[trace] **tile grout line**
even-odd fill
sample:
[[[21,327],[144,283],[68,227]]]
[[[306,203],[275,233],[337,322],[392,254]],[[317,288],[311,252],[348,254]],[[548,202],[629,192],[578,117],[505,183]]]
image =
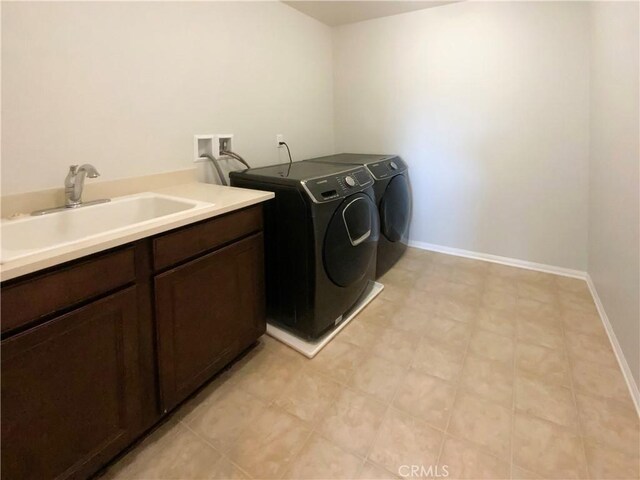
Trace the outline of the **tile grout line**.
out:
[[[332,381],[339,385],[343,389],[336,392],[330,402],[319,417],[311,425],[308,435],[302,443],[300,450],[291,458],[283,472],[281,478],[285,477],[290,470],[294,461],[300,457],[307,446],[310,444],[313,434],[317,432],[322,438],[326,440],[324,436],[318,432],[318,428],[321,423],[323,418],[323,414],[327,412],[336,402],[341,392],[344,388],[348,388],[347,386],[324,374],[315,370],[310,365],[306,364],[300,368],[299,376],[301,375],[307,367],[312,370],[312,372],[320,374],[321,377]],[[273,399],[272,406],[280,411],[284,412],[297,418],[304,422],[303,420],[280,407],[274,404],[277,399]],[[346,453],[350,453],[334,442],[330,442],[332,446],[338,448]],[[284,391],[276,397],[279,398],[283,396],[285,392]]]
[[[515,437],[515,428],[517,408],[517,360],[518,344],[520,336],[520,325],[518,312],[517,309],[514,313],[515,317],[515,324],[514,347],[512,362],[512,372],[513,376],[512,385],[512,406],[511,419],[510,442],[510,477],[514,479],[514,466],[519,466],[514,463]],[[516,308],[521,298],[527,299],[527,297],[521,297],[519,286],[516,290]],[[545,303],[534,299],[532,299],[540,303]],[[516,280],[518,286],[520,280]]]
[[[382,415],[380,424],[376,433],[372,441],[367,453],[365,454],[361,469],[358,473],[362,471],[367,462],[370,462],[397,477],[395,473],[389,471],[387,467],[380,465],[374,461],[370,460],[369,457],[372,451],[381,435],[382,427],[385,419],[389,411],[392,407],[392,403],[394,402],[398,392],[400,389],[400,381],[390,401],[386,405],[384,413]],[[408,368],[407,370],[403,378],[408,374]]]
[[[564,359],[565,364],[569,367],[568,377],[569,383],[568,387],[570,391],[574,406],[578,425],[578,433],[580,437],[580,441],[584,464],[587,469],[587,475],[589,475],[583,438],[580,419],[578,415],[578,411],[573,384],[571,365],[569,361],[568,349],[567,346],[564,325],[562,318],[558,318],[558,324],[561,342],[561,353]],[[542,421],[551,425],[558,426],[575,434],[575,430],[565,425],[562,425],[537,415],[525,412],[519,414]],[[548,302],[537,299],[531,299],[538,302],[553,306],[562,315],[564,308],[557,293],[552,302]],[[516,405],[516,388],[515,384],[517,373],[517,358],[516,361],[514,375],[514,421],[515,423]],[[529,343],[541,347],[557,350],[557,348],[525,341],[524,343]],[[512,455],[512,477],[514,466],[518,466],[513,461]],[[557,385],[561,388],[567,388],[567,385]],[[560,290],[556,283],[554,278],[554,285]],[[530,473],[532,470],[527,469]]]
[[[287,463],[280,477],[278,478],[284,478],[290,470],[295,460],[300,457],[303,452],[310,442],[310,440],[320,420],[318,420],[314,423],[313,423],[299,450]],[[304,422],[304,421],[297,416],[290,413],[276,404],[277,400],[284,396],[284,395],[287,390],[286,388],[270,402],[269,406],[294,417]],[[303,364],[296,376],[296,379],[304,374],[306,365]],[[292,379],[291,386],[296,381]],[[332,399],[333,402],[336,399]]]
[[[286,466],[283,470],[282,475],[278,478],[284,478],[290,471],[295,460],[299,458],[302,454],[306,447],[310,444],[311,438],[315,430],[315,425],[309,431],[298,452],[294,455],[292,457],[286,464]]]
[[[230,462],[233,466],[237,468],[250,479],[253,479],[254,477],[250,475],[247,471],[235,462],[225,453],[221,451],[216,447],[209,442],[208,439],[192,428],[185,422],[182,419],[177,422],[185,428],[195,436],[202,441],[209,447],[220,455],[220,459],[216,462],[216,466],[221,460],[225,459]]]
[[[399,382],[395,389],[394,393],[386,406],[385,411],[382,416],[382,420],[375,437],[372,442],[368,452],[365,456],[359,472],[360,474],[367,462],[368,462],[388,472],[397,477],[397,475],[392,472],[387,468],[368,458],[381,435],[382,427],[384,420],[390,410],[396,410],[396,409],[393,405],[403,382]],[[435,427],[423,419],[401,409],[397,409],[401,413],[414,420],[418,421],[439,432],[442,436],[440,443],[438,454],[436,458],[436,466],[440,455],[445,438],[445,430],[440,428]],[[405,379],[413,367],[413,358],[405,368],[404,377]],[[361,392],[366,395],[379,401],[380,400],[366,392]],[[387,300],[392,303],[402,303],[397,301]],[[420,337],[419,341],[427,335],[423,334]],[[406,332],[413,334],[414,332]]]
[[[516,354],[515,350],[516,342],[516,334],[508,335],[504,335],[484,328],[477,324],[476,318],[470,322],[472,325],[472,332],[464,354],[462,370],[464,370],[469,352],[469,348],[474,331],[488,332],[502,337],[509,338],[514,344],[511,363],[512,367],[512,389],[512,406],[510,431],[511,437],[509,440],[510,456],[512,456],[513,444],[513,432],[515,401],[515,364]],[[484,447],[480,448],[475,442],[469,442],[486,454],[500,461],[505,462],[504,458],[499,456],[492,452],[491,453]],[[460,391],[464,389],[462,385],[462,377],[459,378],[454,399],[454,405]],[[445,435],[449,435],[455,438],[461,439],[457,435],[453,435],[448,432],[450,420],[453,413],[452,411],[445,428]],[[482,299],[483,296],[486,291],[486,281],[483,285],[482,293],[480,294],[479,307],[481,310],[483,306]],[[511,477],[512,467],[512,459],[509,459],[509,472]],[[495,359],[481,355],[479,356],[495,362]],[[438,461],[440,459],[444,445],[442,445]],[[462,438],[466,442],[470,441]]]
[[[452,317],[445,316],[445,318],[461,323],[469,324],[472,326],[471,333],[467,342],[464,354],[460,375],[455,385],[456,390],[452,404],[452,409],[446,423],[444,429],[432,427],[443,432],[443,439],[438,456],[438,461],[439,463],[444,446],[444,440],[447,435],[449,435],[460,440],[469,441],[458,437],[449,433],[448,430],[450,421],[453,414],[453,409],[458,396],[459,392],[464,390],[462,383],[462,372],[466,363],[472,337],[474,332],[478,330],[485,331],[501,336],[504,336],[488,330],[485,330],[477,324],[477,312],[476,317],[472,320],[467,322],[461,321]],[[447,278],[442,278],[449,283],[464,285],[470,287],[478,287],[477,283],[461,282]],[[486,290],[486,282],[483,282],[481,290],[477,304],[478,309],[482,309],[482,297]],[[476,448],[480,448],[484,453],[493,457],[504,462],[504,459],[492,453],[491,454],[483,448],[479,447],[475,442],[471,442]],[[455,298],[447,294],[437,292],[430,292],[428,290],[424,291],[427,292],[446,296],[452,300]],[[425,333],[422,337],[426,337]]]
[[[360,393],[369,398],[379,400],[367,393],[350,386],[349,383],[355,372],[351,372],[344,382],[338,380],[320,371],[315,370],[313,367],[309,366],[312,371],[318,374],[322,377],[335,383],[341,387],[334,395],[329,404],[316,421],[312,423],[312,426],[309,433],[297,455],[292,458],[291,464],[295,458],[299,457],[310,442],[312,436],[315,433],[336,448],[361,460],[361,465],[357,473],[360,473],[366,461],[366,456],[362,457],[355,453],[342,447],[324,436],[319,430],[320,425],[323,419],[322,415],[335,405],[341,393],[347,389],[355,393]],[[288,465],[283,475],[286,475],[292,466]],[[274,407],[283,411],[290,415],[286,410],[274,405]],[[301,371],[308,367],[306,365],[302,367]],[[354,345],[359,348],[363,348],[357,345]]]
[[[355,375],[355,371],[351,373],[344,382],[339,381],[320,371],[315,370],[312,366],[304,365],[301,370],[308,368],[322,377],[335,383],[340,387],[339,391],[335,393],[329,404],[316,421],[312,423],[312,427],[299,452],[291,459],[291,463],[300,456],[310,442],[313,435],[315,433],[334,447],[361,460],[360,466],[355,474],[360,474],[367,460],[367,456],[361,456],[351,451],[344,448],[340,445],[324,436],[319,430],[320,425],[323,419],[323,414],[336,405],[340,394],[346,390],[349,390],[355,393],[361,394],[368,398],[373,399],[381,403],[380,400],[366,392],[362,392],[358,389],[349,385],[351,378]],[[288,465],[283,474],[283,477],[290,471],[291,465]],[[277,408],[290,414],[279,407],[273,406]],[[354,346],[362,348],[357,345]]]
[[[401,382],[399,382],[390,400],[387,404],[376,433],[371,443],[367,453],[365,454],[364,459],[361,470],[363,469],[367,461],[370,461],[369,457],[373,449],[377,443],[381,435],[383,423],[396,398],[401,386]],[[407,368],[404,375],[403,379],[408,375],[409,369]],[[384,470],[389,471],[389,468],[383,467]],[[396,473],[390,472],[395,476],[397,477]],[[377,465],[377,463],[373,462],[372,463]]]
[[[449,428],[450,423],[453,415],[459,392],[462,388],[462,376],[467,359],[473,334],[477,327],[475,323],[476,318],[474,318],[470,337],[469,335],[463,355],[462,364],[458,376],[450,411],[443,431],[443,435],[435,465],[439,465],[442,455],[444,449],[444,445]],[[484,285],[483,287],[483,293],[484,291]],[[480,297],[482,297],[481,293]]]
[[[590,470],[586,452],[585,434],[582,420],[582,416],[578,407],[577,396],[574,384],[573,373],[573,364],[569,351],[565,326],[561,318],[560,325],[562,336],[564,355],[569,370],[568,374],[571,393],[575,410],[576,418],[582,451],[584,464],[588,478],[593,478]],[[561,310],[564,314],[564,307],[561,306]]]
[[[247,472],[242,466],[232,460],[230,456],[227,453],[220,450],[208,441],[209,440],[194,429],[185,421],[183,416],[178,422],[207,444],[207,445],[220,454],[236,467],[240,469],[249,479],[255,478]],[[275,400],[285,393],[281,393],[271,400],[267,401],[260,397],[246,390],[240,385],[235,385],[235,387],[251,398],[261,403],[267,409],[272,408],[287,415],[298,419],[298,417],[275,405]],[[302,443],[301,452],[308,440],[313,430],[313,428]],[[243,427],[239,433],[240,435],[251,428],[250,424]],[[296,375],[296,377],[302,374],[304,367],[302,365]],[[289,465],[287,465],[287,469],[284,470],[283,475],[287,472]],[[272,352],[271,355],[278,355],[278,352]],[[206,404],[207,401],[204,402],[196,408]],[[295,454],[291,461],[296,457]]]
[[[378,403],[385,405],[385,410],[381,417],[382,419],[376,436],[371,444],[370,449],[374,446],[380,434],[380,427],[385,416],[400,387],[400,384],[397,386],[392,398],[389,402],[385,402],[371,393],[363,391],[356,387],[351,385],[350,382],[355,375],[355,371],[350,373],[347,379],[343,382],[335,379],[321,372],[315,371],[322,376],[340,385],[342,390],[335,395],[330,404],[325,411],[327,411],[336,404],[341,392],[347,390],[365,397]],[[318,431],[318,434],[332,445],[346,453],[354,456],[361,460],[360,467],[356,473],[360,474],[368,461],[377,466],[389,472],[389,470],[368,459],[369,452],[363,456],[361,456],[336,444],[333,440],[326,438],[323,434]],[[315,423],[313,427],[312,434],[316,432],[323,418],[319,418]],[[368,352],[362,357],[367,357],[376,356],[373,352]],[[347,342],[344,342],[362,349],[364,351],[364,347]]]
[[[519,324],[516,312],[515,316],[514,341],[514,345],[512,363],[512,401],[510,433],[510,463],[509,467],[510,471],[510,478],[514,479],[514,454],[515,432],[516,408],[516,396],[517,388],[516,384],[517,378],[517,372],[518,332]]]
[[[585,440],[581,418],[577,405],[576,394],[573,382],[572,371],[572,365],[570,358],[566,337],[566,330],[562,318],[558,318],[558,322],[562,344],[562,353],[565,363],[569,368],[568,374],[569,382],[568,386],[563,384],[556,385],[561,388],[567,388],[571,391],[571,396],[575,410],[577,425],[577,431],[568,426],[559,424],[555,422],[539,416],[525,412],[521,412],[520,415],[536,419],[563,429],[570,432],[574,435],[578,434],[580,442],[584,465],[587,475],[591,479],[586,454]],[[555,301],[551,303],[536,300],[536,301],[557,306],[561,316],[565,309],[557,296]],[[548,347],[545,345],[535,344],[531,344],[556,351],[557,347]],[[512,471],[515,464],[512,459]],[[514,384],[514,403],[515,401],[515,386]],[[514,419],[515,417],[515,406],[514,404]],[[515,371],[514,373],[514,383],[515,381]],[[517,362],[515,368],[517,371]]]

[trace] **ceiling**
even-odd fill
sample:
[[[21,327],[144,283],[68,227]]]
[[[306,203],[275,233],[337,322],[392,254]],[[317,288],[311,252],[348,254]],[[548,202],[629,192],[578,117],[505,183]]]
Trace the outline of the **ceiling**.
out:
[[[301,0],[297,1],[284,1],[284,3],[330,26],[337,26],[382,17],[453,3],[455,1],[369,1],[365,0],[355,1],[310,1]]]

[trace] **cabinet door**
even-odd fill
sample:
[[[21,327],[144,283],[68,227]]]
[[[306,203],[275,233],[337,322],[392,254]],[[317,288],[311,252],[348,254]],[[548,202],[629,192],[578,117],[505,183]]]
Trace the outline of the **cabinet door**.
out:
[[[16,335],[2,342],[1,380],[2,440],[2,479],[84,478],[116,454],[131,441],[137,430],[137,421],[140,416],[136,298],[134,286]]]
[[[259,233],[157,276],[155,280],[156,298],[156,310],[160,379],[163,407],[167,411],[185,398],[204,382],[258,338],[266,329],[264,304],[263,235]]]

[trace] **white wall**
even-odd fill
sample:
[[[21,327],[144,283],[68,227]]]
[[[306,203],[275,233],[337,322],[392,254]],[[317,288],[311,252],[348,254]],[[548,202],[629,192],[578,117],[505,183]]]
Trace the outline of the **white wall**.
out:
[[[2,195],[61,186],[69,164],[89,162],[95,164],[105,180],[176,170],[193,167],[193,134],[235,133],[235,149],[255,165],[264,165],[280,161],[274,135],[283,133],[297,158],[333,153],[331,29],[279,2],[4,2],[2,6]]]
[[[336,28],[334,40],[335,115],[336,147],[339,151],[398,153],[408,161],[414,189],[413,240],[581,270],[586,269],[587,203],[588,188],[589,30],[588,5],[582,3],[536,2],[464,2]]]
[[[640,38],[638,20],[640,13],[638,3],[599,2],[592,5],[591,125],[589,262],[588,269],[613,329],[635,378],[636,384],[640,384],[640,202],[639,181],[640,177],[639,62],[639,48]]]

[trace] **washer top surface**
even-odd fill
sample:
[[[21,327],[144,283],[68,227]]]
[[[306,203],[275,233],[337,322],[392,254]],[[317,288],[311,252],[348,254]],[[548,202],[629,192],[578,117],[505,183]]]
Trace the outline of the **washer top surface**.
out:
[[[297,182],[351,171],[357,168],[354,164],[346,165],[339,165],[327,163],[319,163],[304,161],[297,161],[297,162],[281,164],[264,167],[252,168],[239,173],[245,176],[250,176],[255,178],[260,177],[267,179],[288,179]]]
[[[318,157],[306,160],[305,161],[311,163],[327,163],[337,165],[361,165],[365,167],[376,180],[381,180],[388,179],[396,175],[404,173],[408,170],[408,166],[399,156],[395,155],[356,154],[353,153],[341,153],[322,157]]]
[[[347,164],[318,163],[314,162],[301,161],[296,162],[249,169],[242,171],[230,172],[230,178],[248,181],[258,186],[279,185],[293,186],[303,189],[315,203],[323,203],[336,200],[366,189],[373,185],[374,180],[366,167],[361,165]]]
[[[367,154],[343,153],[308,159],[306,161],[314,162],[339,163],[345,164],[366,165],[372,163],[378,162],[396,157],[395,155]]]

